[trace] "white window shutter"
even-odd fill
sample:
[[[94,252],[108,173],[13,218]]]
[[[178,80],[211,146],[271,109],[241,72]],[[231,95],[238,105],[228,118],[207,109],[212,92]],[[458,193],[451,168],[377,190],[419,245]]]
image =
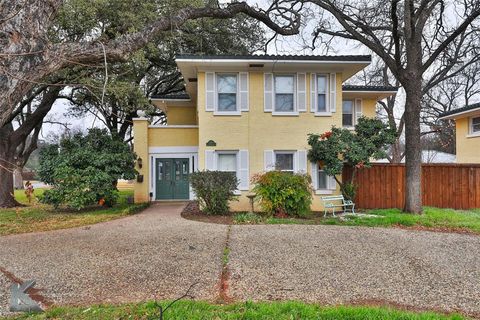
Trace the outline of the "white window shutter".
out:
[[[264,153],[264,167],[265,171],[271,171],[275,169],[275,162],[274,151],[272,150],[265,150]]]
[[[205,150],[205,170],[207,170],[211,171],[216,170],[216,158],[215,151],[213,150]]]
[[[310,111],[313,113],[315,113],[317,109],[317,88],[316,84],[317,78],[316,73],[311,73],[310,90]]]
[[[298,150],[297,153],[297,163],[296,172],[301,173],[306,173],[307,171],[307,151],[305,150]]]
[[[243,111],[249,111],[249,73],[247,72],[240,72],[239,75],[239,94],[240,110]]]
[[[329,79],[330,83],[329,87],[330,93],[329,101],[330,109],[331,112],[336,112],[336,75],[335,73],[331,73]]]
[[[306,73],[297,73],[297,110],[300,112],[305,112],[307,111],[306,102]]]
[[[205,75],[205,110],[213,112],[215,110],[216,98],[216,91],[215,86],[216,88],[215,73],[213,72],[206,72]]]
[[[337,184],[335,178],[333,176],[329,176],[327,177],[328,189],[332,190],[336,190],[337,187],[336,186]]]
[[[357,124],[358,123],[358,119],[362,116],[362,99],[355,99],[355,123],[353,124]]]
[[[238,188],[240,190],[249,190],[249,154],[248,150],[239,150],[238,157],[238,168],[239,168],[237,173],[239,181],[240,181]]]
[[[318,166],[316,163],[312,162],[311,163],[311,175],[313,188],[316,190],[318,189]]]
[[[271,73],[264,73],[264,111],[267,112],[272,112],[273,110],[273,91],[274,93],[273,86],[274,86],[273,81],[273,74]]]

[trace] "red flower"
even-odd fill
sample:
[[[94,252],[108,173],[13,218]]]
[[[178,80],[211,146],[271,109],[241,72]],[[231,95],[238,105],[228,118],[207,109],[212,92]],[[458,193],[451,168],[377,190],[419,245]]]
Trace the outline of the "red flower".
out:
[[[324,133],[320,136],[321,138],[322,139],[327,139],[331,137],[332,133],[331,131],[328,131]]]
[[[362,161],[360,162],[354,166],[357,168],[363,168],[365,166],[364,161]]]

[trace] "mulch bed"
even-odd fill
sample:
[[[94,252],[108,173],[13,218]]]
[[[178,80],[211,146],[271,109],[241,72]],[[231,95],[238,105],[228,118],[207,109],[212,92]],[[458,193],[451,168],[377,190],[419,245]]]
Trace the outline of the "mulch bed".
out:
[[[196,221],[212,223],[219,224],[224,224],[228,225],[233,224],[233,218],[235,213],[230,212],[224,215],[207,215],[201,212],[198,205],[198,201],[190,201],[187,205],[183,210],[181,214],[183,218]]]

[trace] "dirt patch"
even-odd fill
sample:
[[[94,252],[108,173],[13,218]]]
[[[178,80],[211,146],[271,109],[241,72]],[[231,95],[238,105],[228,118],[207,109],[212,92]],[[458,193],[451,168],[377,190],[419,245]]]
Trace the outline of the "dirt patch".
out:
[[[41,293],[42,289],[31,287],[26,292],[30,297],[33,300],[39,303],[44,306],[48,307],[54,304],[53,303],[53,302],[44,297]],[[5,269],[1,267],[0,268],[0,272],[4,274],[12,283],[21,284],[24,282],[24,281],[16,276],[12,273]]]
[[[469,229],[465,228],[461,228],[441,227],[429,227],[420,225],[410,226],[405,226],[400,224],[396,224],[391,227],[393,227],[407,230],[422,231],[436,232],[445,233],[455,233],[459,234],[476,235],[480,235],[479,233]]]
[[[230,244],[231,226],[229,226],[227,230],[227,235],[223,254],[222,261],[222,272],[220,277],[219,286],[219,294],[217,302],[220,303],[228,303],[233,302],[233,298],[228,295],[229,288],[230,272],[228,264],[229,260],[230,248]]]
[[[198,202],[192,201],[186,205],[181,214],[182,217],[186,219],[191,220],[202,222],[229,225],[233,224],[233,220],[235,213],[230,212],[224,215],[207,215],[201,212],[198,205]]]
[[[347,305],[357,306],[380,307],[388,307],[393,309],[407,311],[416,313],[429,312],[433,312],[444,315],[449,316],[455,314],[460,314],[460,315],[475,319],[480,319],[480,313],[472,312],[470,313],[457,309],[450,311],[446,311],[440,308],[425,308],[402,304],[395,302],[386,300],[378,299],[362,299],[358,300],[350,301]]]

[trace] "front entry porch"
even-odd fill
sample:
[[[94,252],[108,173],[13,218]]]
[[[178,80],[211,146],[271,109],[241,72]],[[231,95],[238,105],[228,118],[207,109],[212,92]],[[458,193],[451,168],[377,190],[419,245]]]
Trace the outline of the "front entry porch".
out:
[[[198,169],[198,147],[149,147],[149,177],[150,201],[180,200],[193,200],[193,193],[190,187],[189,180],[189,174]]]
[[[185,200],[189,199],[189,181],[188,179],[190,171],[189,164],[189,158],[157,158],[155,161],[155,200]]]

